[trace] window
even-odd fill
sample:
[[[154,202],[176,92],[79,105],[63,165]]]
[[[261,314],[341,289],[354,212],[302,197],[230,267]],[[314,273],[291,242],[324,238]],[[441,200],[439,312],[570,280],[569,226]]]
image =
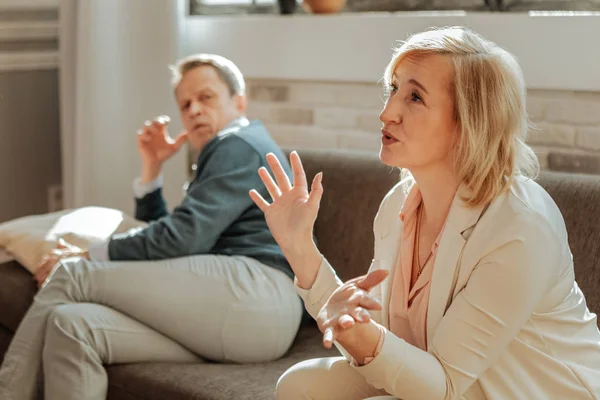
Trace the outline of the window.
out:
[[[278,4],[277,0],[191,0],[190,9],[192,15],[207,15],[230,14],[255,14],[278,13]]]
[[[525,12],[535,10],[600,11],[600,0],[470,0],[446,0],[442,1],[420,0],[347,0],[346,12],[389,11],[445,10],[487,11],[496,10],[511,12]],[[210,14],[241,14],[264,13],[278,13],[277,0],[190,0],[191,4],[190,10],[192,15]],[[303,7],[296,7],[296,13],[304,13]],[[301,0],[296,1],[301,4]]]

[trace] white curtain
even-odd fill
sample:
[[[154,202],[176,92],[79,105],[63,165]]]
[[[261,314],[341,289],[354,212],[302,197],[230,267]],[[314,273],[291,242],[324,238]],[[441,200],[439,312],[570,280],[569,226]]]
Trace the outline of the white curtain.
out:
[[[187,0],[60,0],[60,78],[61,142],[64,200],[66,208],[94,205],[116,208],[129,213],[133,212],[131,182],[139,172],[140,163],[135,144],[135,134],[145,120],[161,114],[173,116],[173,133],[178,133],[181,128],[177,116],[177,108],[173,97],[168,66],[181,56],[181,44]],[[181,200],[182,186],[186,178],[186,157],[182,148],[180,154],[168,162],[165,171],[165,196],[171,207]]]

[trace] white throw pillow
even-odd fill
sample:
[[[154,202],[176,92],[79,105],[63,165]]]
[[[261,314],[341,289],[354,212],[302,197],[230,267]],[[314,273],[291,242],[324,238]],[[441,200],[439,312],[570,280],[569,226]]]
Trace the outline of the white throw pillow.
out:
[[[11,255],[30,272],[34,273],[44,255],[57,246],[58,240],[62,239],[86,251],[91,243],[104,241],[110,238],[113,234],[122,233],[134,228],[148,226],[143,222],[135,219],[118,210],[100,207],[85,207],[46,214],[23,217],[0,224],[0,248]]]

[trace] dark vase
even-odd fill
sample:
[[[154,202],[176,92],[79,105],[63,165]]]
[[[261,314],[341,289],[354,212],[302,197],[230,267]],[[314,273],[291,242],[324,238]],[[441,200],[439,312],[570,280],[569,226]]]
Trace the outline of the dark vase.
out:
[[[296,8],[296,0],[278,0],[280,13],[283,14],[292,14],[295,12]]]

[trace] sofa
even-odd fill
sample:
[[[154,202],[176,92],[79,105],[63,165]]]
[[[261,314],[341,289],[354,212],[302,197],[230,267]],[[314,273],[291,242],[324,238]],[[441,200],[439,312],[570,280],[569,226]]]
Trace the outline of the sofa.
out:
[[[309,179],[320,171],[324,172],[323,184],[325,191],[315,229],[319,247],[344,280],[364,273],[370,264],[373,246],[372,223],[380,202],[386,193],[399,179],[399,171],[383,165],[375,154],[325,151],[300,151]],[[273,399],[276,380],[287,368],[300,361],[311,358],[337,355],[336,350],[325,350],[321,344],[321,336],[314,322],[307,320],[302,326],[293,345],[286,356],[272,363],[255,365],[189,364],[152,363],[148,364],[115,365],[107,367],[109,378],[108,400],[160,399],[245,400]],[[586,296],[589,308],[596,313],[600,312],[600,177],[550,172],[543,172],[538,180],[556,201],[565,218],[575,265],[577,281]],[[31,275],[16,262],[0,265],[0,360],[2,359],[12,335],[31,302],[36,290]]]

